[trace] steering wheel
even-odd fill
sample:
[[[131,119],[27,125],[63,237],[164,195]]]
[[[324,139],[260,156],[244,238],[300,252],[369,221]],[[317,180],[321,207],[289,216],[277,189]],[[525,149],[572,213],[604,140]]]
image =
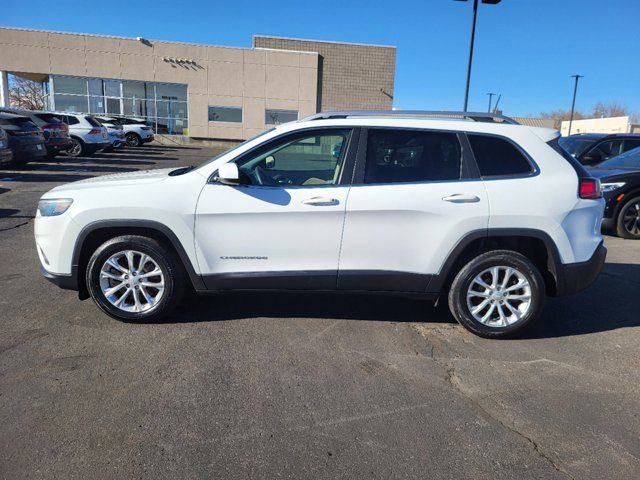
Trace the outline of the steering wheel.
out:
[[[258,164],[253,171],[253,178],[257,185],[270,185],[268,186],[278,185],[278,183],[261,167]]]

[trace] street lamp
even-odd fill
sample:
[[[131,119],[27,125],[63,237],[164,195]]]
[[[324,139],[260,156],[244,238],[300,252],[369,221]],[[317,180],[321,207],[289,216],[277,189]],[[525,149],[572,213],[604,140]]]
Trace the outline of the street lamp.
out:
[[[473,0],[473,18],[472,23],[470,44],[467,74],[465,94],[464,105],[463,111],[467,112],[470,82],[475,36],[476,22],[477,20],[478,0]],[[480,0],[484,4],[492,4],[494,5],[500,3],[501,0]],[[455,0],[458,1],[469,1],[467,0]]]
[[[572,104],[569,123],[568,132],[567,136],[571,136],[571,131],[574,114],[575,104],[577,92],[578,83],[579,79],[584,77],[582,75],[576,74],[577,75],[572,75],[572,76],[575,80],[573,96]]]

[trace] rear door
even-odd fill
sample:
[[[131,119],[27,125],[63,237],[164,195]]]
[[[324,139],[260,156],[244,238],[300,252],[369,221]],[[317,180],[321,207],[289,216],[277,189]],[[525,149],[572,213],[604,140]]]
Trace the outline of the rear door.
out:
[[[469,149],[465,137],[454,132],[414,129],[371,128],[361,135],[353,187],[349,193],[339,268],[338,289],[346,290],[425,292],[432,276],[438,273],[445,259],[461,238],[471,231],[485,232],[488,224],[489,210],[486,191],[469,154]]]

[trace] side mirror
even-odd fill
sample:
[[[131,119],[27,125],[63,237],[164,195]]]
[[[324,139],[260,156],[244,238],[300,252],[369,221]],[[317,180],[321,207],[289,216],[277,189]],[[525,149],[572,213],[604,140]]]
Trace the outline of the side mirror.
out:
[[[274,157],[275,156],[270,155],[265,158],[265,166],[267,169],[271,169],[275,167],[276,161]]]
[[[234,163],[227,163],[219,167],[218,171],[217,182],[222,183],[220,184],[235,186],[239,184],[239,171],[237,165]]]

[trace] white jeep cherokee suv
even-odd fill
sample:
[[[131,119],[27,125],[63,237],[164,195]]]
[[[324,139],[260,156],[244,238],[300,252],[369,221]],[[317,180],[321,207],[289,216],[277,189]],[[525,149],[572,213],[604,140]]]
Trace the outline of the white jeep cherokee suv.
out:
[[[589,177],[580,165],[557,146],[558,131],[519,125],[507,117],[486,114],[417,112],[333,112],[278,126],[195,168],[164,169],[103,176],[56,187],[41,197],[35,222],[35,237],[44,275],[62,288],[78,290],[80,298],[92,297],[102,310],[115,318],[138,321],[154,321],[175,307],[185,286],[200,292],[239,290],[300,290],[374,292],[415,295],[432,301],[446,295],[453,316],[471,332],[491,338],[512,334],[531,324],[540,314],[545,296],[570,294],[587,287],[597,276],[607,255],[599,229],[604,206],[598,181]]]

